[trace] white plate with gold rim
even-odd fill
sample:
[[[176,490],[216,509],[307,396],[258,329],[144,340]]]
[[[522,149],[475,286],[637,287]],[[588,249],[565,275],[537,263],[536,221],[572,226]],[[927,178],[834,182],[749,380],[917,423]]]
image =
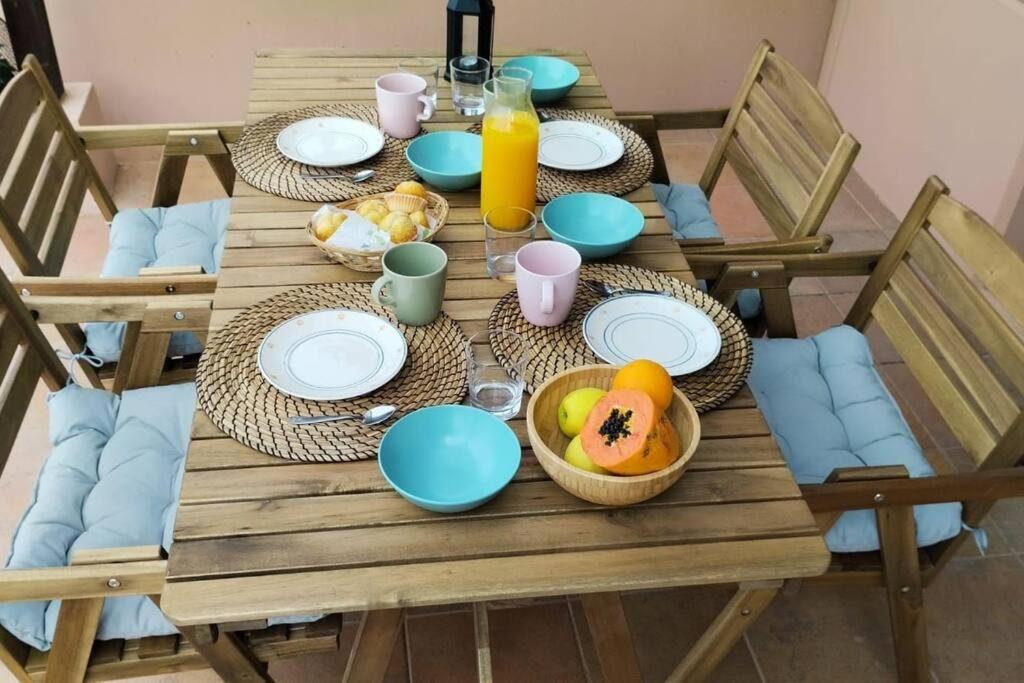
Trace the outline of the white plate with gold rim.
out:
[[[605,167],[618,161],[624,153],[624,144],[616,134],[605,128],[592,123],[562,120],[556,120],[541,124],[538,151],[538,162],[545,166],[562,170],[577,171],[593,170]]]
[[[389,321],[365,312],[346,309],[329,309],[299,315],[283,322],[268,333],[258,349],[258,368],[267,381],[282,393],[299,398],[317,401],[343,400],[367,394],[384,385],[399,373],[407,358],[407,343],[403,334]]]
[[[589,347],[601,360],[616,365],[623,365],[637,359],[648,359],[661,364],[671,376],[686,375],[702,369],[715,360],[721,351],[721,332],[710,317],[703,311],[688,303],[672,297],[650,294],[630,294],[614,296],[599,303],[587,313],[582,323],[585,341]]]
[[[283,129],[276,138],[277,149],[286,157],[303,164],[321,167],[333,167],[351,165],[372,157],[382,149],[385,141],[382,133],[374,126],[356,119],[340,117],[315,117],[296,122]]]

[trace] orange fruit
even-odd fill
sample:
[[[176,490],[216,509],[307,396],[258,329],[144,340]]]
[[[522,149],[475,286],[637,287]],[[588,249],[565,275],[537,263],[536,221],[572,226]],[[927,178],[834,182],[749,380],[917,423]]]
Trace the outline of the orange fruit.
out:
[[[629,363],[619,370],[612,381],[612,389],[634,389],[646,393],[660,410],[667,410],[671,404],[674,395],[672,379],[666,370],[658,363],[643,358]]]

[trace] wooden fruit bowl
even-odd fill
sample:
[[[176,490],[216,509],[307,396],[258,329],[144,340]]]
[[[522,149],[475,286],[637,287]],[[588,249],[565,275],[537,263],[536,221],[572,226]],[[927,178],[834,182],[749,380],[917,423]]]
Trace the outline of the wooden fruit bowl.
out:
[[[557,410],[563,397],[575,389],[590,387],[609,389],[618,368],[607,365],[591,365],[568,370],[552,377],[540,386],[532,396],[527,409],[527,426],[529,439],[536,457],[549,476],[565,490],[582,499],[602,505],[619,506],[634,504],[651,498],[663,492],[679,479],[696,449],[700,439],[700,424],[698,415],[692,404],[678,388],[667,414],[679,436],[681,453],[679,458],[670,466],[660,471],[644,475],[624,476],[598,474],[580,469],[566,462],[562,456],[570,440],[558,429]]]

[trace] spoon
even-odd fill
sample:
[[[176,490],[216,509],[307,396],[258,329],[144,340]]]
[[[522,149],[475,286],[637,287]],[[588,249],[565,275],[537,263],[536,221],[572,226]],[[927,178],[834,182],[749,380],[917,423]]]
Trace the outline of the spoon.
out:
[[[339,179],[348,180],[354,183],[359,183],[369,179],[375,175],[374,169],[364,169],[350,176],[346,174],[330,173],[321,174],[315,173],[300,172],[300,177],[307,179]]]
[[[609,297],[621,294],[651,294],[672,297],[675,296],[670,290],[648,290],[610,285],[601,281],[589,279],[586,279],[581,282],[590,291],[603,297]]]
[[[383,422],[392,417],[398,408],[393,405],[379,405],[369,409],[362,414],[344,414],[324,416],[290,416],[287,421],[293,425],[306,425],[353,419],[360,419],[364,425],[375,425]]]

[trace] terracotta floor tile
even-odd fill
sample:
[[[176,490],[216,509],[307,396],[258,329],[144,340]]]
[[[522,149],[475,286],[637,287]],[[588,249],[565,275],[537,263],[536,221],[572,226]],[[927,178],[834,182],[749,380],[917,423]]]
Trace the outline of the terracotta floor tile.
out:
[[[748,631],[748,638],[766,681],[848,682],[873,681],[895,681],[895,658],[893,652],[885,597],[881,589],[856,587],[840,587],[805,586],[795,595],[780,595]]]
[[[1006,557],[980,560],[953,560],[925,591],[925,601],[932,666],[940,681],[1019,681],[1024,668],[1024,649],[1020,648],[1019,638],[1006,636],[1024,632],[1024,608],[1019,597],[1024,594],[1024,566],[1016,558]]]
[[[791,283],[789,289],[791,295],[803,295],[822,294],[826,293],[822,280],[814,277],[795,278]]]
[[[574,630],[567,603],[563,602],[533,605],[527,607],[491,610],[489,616],[491,650],[494,680],[499,683],[518,683],[522,681],[555,681],[567,683],[586,680],[585,672],[576,642]]]
[[[995,522],[1011,549],[1018,553],[1024,553],[1024,498],[1015,498],[998,501],[987,518]]]
[[[717,587],[697,587],[623,594],[623,601],[645,682],[663,681],[675,668],[732,596],[734,589]],[[741,640],[728,655],[709,680],[725,682],[757,682],[761,680],[746,644]]]
[[[876,222],[853,196],[844,188],[837,195],[820,228],[820,232],[831,234],[852,231],[876,231],[880,229]]]
[[[898,227],[900,220],[890,209],[883,204],[876,194],[856,171],[851,171],[846,180],[845,187],[853,197],[875,221],[884,232],[891,234]]]
[[[411,680],[417,683],[436,683],[465,681],[469,683],[477,681],[476,655],[473,614],[469,611],[414,617],[407,620],[406,629],[409,646]]]
[[[701,143],[673,144],[663,144],[663,150],[669,175],[673,183],[685,183],[694,184],[698,182],[705,168],[712,146],[711,142]]]
[[[714,143],[715,137],[710,129],[677,129],[675,130],[662,130],[658,133],[660,141],[662,145],[673,144]]]
[[[722,184],[713,191],[710,201],[712,213],[725,239],[749,237],[763,239],[774,239],[774,233],[743,187],[739,185]]]
[[[832,300],[826,295],[811,295],[807,296],[795,296],[791,297],[799,337],[806,337],[816,334],[841,323],[842,317]]]
[[[821,278],[824,290],[834,294],[856,294],[861,291],[868,278],[865,274],[865,276],[839,276],[825,277]]]
[[[890,238],[880,230],[872,229],[868,230],[853,230],[837,232],[833,235],[834,241],[830,251],[833,253],[853,251],[884,250],[888,245]]]

